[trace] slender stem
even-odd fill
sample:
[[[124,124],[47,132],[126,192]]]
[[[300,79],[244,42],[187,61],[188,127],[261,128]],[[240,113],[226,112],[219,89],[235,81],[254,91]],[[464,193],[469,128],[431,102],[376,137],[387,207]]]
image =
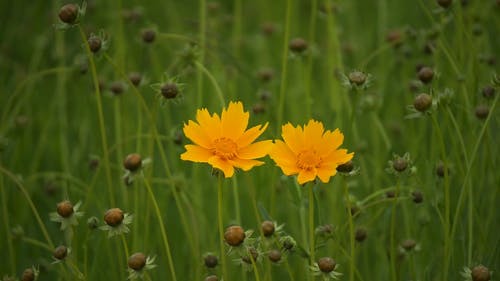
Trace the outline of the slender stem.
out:
[[[126,235],[122,233],[121,235],[121,239],[125,253],[125,259],[127,260],[130,255],[129,249],[127,243],[125,236]]]
[[[311,267],[314,264],[315,260],[315,236],[314,209],[314,184],[310,184],[310,186],[308,186],[308,195],[309,221],[308,219],[309,225],[309,239],[310,259],[310,263]]]
[[[225,107],[225,103],[224,96],[214,76],[206,69],[204,65],[197,61],[196,60],[195,64],[209,79],[212,83],[215,89],[220,102],[222,107]]]
[[[312,91],[311,86],[311,82],[313,63],[313,55],[309,54],[307,58],[306,73],[305,81],[306,93],[306,114],[307,118],[311,118],[311,111],[312,99],[311,95]],[[316,23],[317,4],[317,0],[311,0],[310,22],[309,25],[309,40],[308,40],[310,44],[314,44],[315,39]]]
[[[218,184],[218,192],[217,190],[218,198],[218,218],[219,238],[220,254],[221,258],[222,268],[222,279],[224,280],[228,280],[226,260],[224,242],[224,234],[223,211],[223,180],[222,175],[223,174],[219,175]]]
[[[239,197],[239,191],[237,179],[236,177],[232,177],[232,181],[233,185],[232,187],[233,191],[233,196],[235,207],[236,219],[237,223],[241,224],[242,223],[241,218],[240,202]]]
[[[28,191],[24,188],[23,184],[19,181],[18,177],[13,174],[2,166],[0,166],[0,171],[13,181],[17,186],[21,192],[24,196],[31,209],[40,228],[46,240],[51,248],[54,248],[54,245],[42,220],[34,204],[29,195]]]
[[[446,157],[447,153],[446,152],[444,140],[441,130],[437,121],[434,115],[431,115],[431,118],[438,137],[440,148],[441,156],[444,168],[444,201],[445,206],[444,215],[444,229],[443,233],[444,245],[444,252],[443,256],[444,260],[443,268],[444,280],[448,280],[448,273],[450,250],[450,213],[450,191],[448,170],[448,166]]]
[[[250,248],[247,248],[247,254],[249,257],[251,261],[254,274],[255,279],[256,281],[260,281],[260,278],[257,266],[256,267],[256,262],[253,257],[252,253],[250,252]]]
[[[355,259],[355,246],[354,231],[354,227],[353,220],[351,212],[351,202],[348,189],[347,180],[345,177],[341,179],[343,184],[344,190],[344,194],[346,202],[347,208],[347,213],[349,228],[350,253],[349,279],[350,281],[354,281]]]
[[[199,25],[199,40],[200,50],[199,59],[202,65],[205,60],[206,36],[206,0],[199,0],[199,16],[200,20]],[[200,67],[197,73],[197,103],[198,107],[201,107],[203,103],[203,86],[204,82],[201,68]]]
[[[110,202],[112,206],[115,206],[115,201],[114,196],[115,192],[113,190],[111,173],[106,132],[104,121],[104,117],[99,84],[96,67],[93,55],[90,50],[86,37],[85,33],[80,25],[78,25],[82,41],[84,45],[90,65],[95,92],[99,123],[99,127],[100,131],[102,148],[103,149],[104,171],[105,169],[108,190],[108,194],[110,197]]]
[[[16,267],[15,265],[16,261],[15,254],[12,241],[12,235],[10,229],[10,225],[8,212],[7,208],[6,195],[4,188],[3,176],[0,175],[0,191],[2,210],[2,215],[5,231],[5,238],[7,241],[8,250],[11,273],[14,274],[16,271]]]
[[[287,74],[289,50],[288,45],[289,44],[290,30],[291,12],[292,2],[291,0],[287,0],[286,8],[285,31],[283,41],[283,50],[282,54],[283,54],[282,60],[281,75],[280,90],[278,107],[277,114],[277,133],[279,133],[280,128],[282,122],[284,111],[284,107],[286,90]]]
[[[395,238],[396,216],[396,209],[399,197],[399,192],[400,188],[399,177],[395,180],[397,181],[396,186],[396,192],[392,207],[391,214],[390,238],[390,259],[391,277],[393,281],[397,281],[396,262],[396,245]]]
[[[144,181],[147,191],[150,196],[150,198],[157,216],[159,224],[163,242],[167,256],[168,264],[171,274],[171,280],[175,281],[177,280],[175,270],[168,240],[167,234],[164,223],[162,217],[161,212],[151,187],[148,181],[145,179]]]

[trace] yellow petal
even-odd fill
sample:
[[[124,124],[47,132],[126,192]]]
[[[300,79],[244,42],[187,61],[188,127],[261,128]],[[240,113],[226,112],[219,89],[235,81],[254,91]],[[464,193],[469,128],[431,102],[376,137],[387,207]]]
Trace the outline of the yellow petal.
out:
[[[245,171],[247,171],[254,167],[255,166],[259,166],[264,164],[264,162],[255,160],[247,159],[243,159],[235,158],[237,159],[229,160],[229,163],[238,168],[240,168]]]
[[[322,162],[326,165],[335,164],[335,165],[339,165],[347,162],[353,158],[354,154],[354,152],[349,153],[348,154],[346,149],[340,149],[332,152],[326,157],[324,158]]]
[[[244,111],[242,102],[230,102],[229,106],[228,106],[227,110],[223,110],[221,117],[222,135],[233,140],[237,140],[240,136],[241,137],[248,125],[249,113]]]
[[[282,171],[284,175],[288,175],[287,176],[298,174],[300,172],[300,168],[299,168],[295,165],[288,165],[281,163],[283,164],[278,165]]]
[[[251,144],[243,148],[238,150],[238,157],[242,159],[254,159],[263,157],[269,153],[273,146],[273,144],[271,140],[265,140],[267,141],[262,141],[254,143]]]
[[[273,145],[272,149],[269,154],[272,159],[280,166],[281,164],[285,164],[288,166],[294,166],[297,162],[297,157],[295,153],[282,141],[280,140],[276,140],[275,144]]]
[[[182,160],[186,160],[196,162],[203,163],[207,163],[209,158],[213,156],[211,150],[195,145],[185,145],[186,151],[180,156]]]
[[[303,184],[307,182],[312,181],[315,179],[317,173],[315,168],[311,169],[304,169],[300,171],[297,179],[299,184]]]
[[[339,147],[342,143],[344,139],[344,135],[337,129],[332,132],[330,131],[326,131],[323,136],[321,140],[318,144],[318,152],[322,154],[323,155],[328,155],[333,151]]]
[[[263,125],[264,126],[258,125],[253,127],[248,130],[245,131],[236,141],[239,147],[245,147],[249,145],[259,136],[264,132],[268,125],[268,123],[267,123]]]
[[[317,174],[320,179],[323,183],[325,183],[329,182],[330,178],[336,174],[336,166],[331,166],[329,167],[323,167],[317,168]]]
[[[212,142],[213,141],[204,131],[200,126],[200,125],[190,120],[187,122],[189,123],[184,125],[183,130],[186,137],[196,144],[203,147],[208,149],[213,147]]]
[[[234,173],[234,167],[226,160],[222,159],[217,156],[214,156],[208,159],[208,163],[214,167],[222,171],[223,171],[224,174],[226,178],[232,177]]]
[[[197,111],[196,119],[200,125],[206,135],[212,140],[214,140],[220,138],[222,133],[221,128],[221,123],[220,119],[218,115],[214,113],[213,116],[210,115],[207,109],[204,108]]]
[[[293,152],[297,154],[299,153],[306,148],[305,145],[304,133],[301,127],[300,126],[294,127],[289,123],[288,123],[282,126],[282,136],[284,140],[287,145]]]
[[[315,144],[319,142],[322,138],[323,132],[324,132],[324,128],[322,123],[311,119],[308,123],[304,128],[305,141],[309,143]]]

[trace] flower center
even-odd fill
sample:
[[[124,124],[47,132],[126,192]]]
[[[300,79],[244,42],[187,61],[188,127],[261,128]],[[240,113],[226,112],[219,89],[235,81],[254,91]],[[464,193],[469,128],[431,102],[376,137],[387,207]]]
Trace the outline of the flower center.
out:
[[[237,148],[237,144],[232,140],[228,138],[222,137],[223,138],[215,139],[214,144],[213,153],[223,159],[232,159],[236,157]]]
[[[297,163],[296,163],[299,168],[309,170],[313,168],[317,168],[319,165],[321,161],[321,157],[313,150],[306,150],[299,153]]]

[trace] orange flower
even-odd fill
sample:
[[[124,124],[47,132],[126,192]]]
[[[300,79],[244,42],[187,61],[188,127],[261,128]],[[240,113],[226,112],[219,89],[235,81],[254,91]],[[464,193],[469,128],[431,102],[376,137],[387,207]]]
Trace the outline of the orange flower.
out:
[[[282,127],[282,136],[285,141],[276,140],[270,153],[270,156],[282,170],[285,175],[293,175],[298,174],[298,183],[303,184],[307,182],[315,180],[316,176],[324,183],[328,182],[330,178],[335,175],[337,166],[347,162],[352,159],[354,153],[347,153],[347,149],[336,149],[343,143],[343,135],[337,128],[334,132],[329,131],[325,131],[322,123],[311,119],[307,125],[303,128],[300,126],[294,127],[289,123]]]
[[[180,156],[182,160],[186,160],[196,162],[207,163],[218,169],[222,170],[226,178],[231,177],[234,173],[234,167],[247,171],[254,167],[265,163],[254,159],[263,157],[268,154],[272,146],[272,140],[261,141],[253,143],[256,138],[267,128],[268,122],[264,126],[259,125],[246,130],[248,125],[249,113],[243,110],[243,106],[241,102],[230,102],[228,108],[223,110],[220,118],[215,112],[212,116],[205,108],[197,110],[196,120],[198,123],[190,120],[183,128],[184,134],[195,144],[185,145],[186,151]]]

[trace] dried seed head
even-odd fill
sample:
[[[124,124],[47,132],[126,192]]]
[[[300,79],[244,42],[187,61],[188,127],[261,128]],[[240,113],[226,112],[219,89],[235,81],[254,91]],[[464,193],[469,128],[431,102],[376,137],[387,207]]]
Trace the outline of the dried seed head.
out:
[[[117,208],[114,208],[107,210],[104,216],[104,220],[106,224],[113,227],[117,226],[121,224],[124,218],[124,213],[121,209]]]
[[[350,173],[353,169],[354,168],[353,163],[350,159],[349,161],[338,166],[337,166],[336,170],[339,172],[346,173]]]
[[[305,51],[308,47],[308,43],[302,38],[295,38],[291,40],[289,44],[289,47],[291,51],[297,53],[301,53]]]
[[[319,259],[317,263],[320,270],[325,273],[329,273],[333,271],[335,269],[336,265],[336,263],[332,258],[328,257],[323,257]]]
[[[176,83],[169,82],[162,85],[160,90],[163,97],[167,99],[172,99],[176,97],[179,93],[179,90]]]
[[[113,82],[112,82],[109,88],[112,93],[116,95],[120,95],[121,94],[125,91],[125,87],[123,83],[120,81],[115,81]]]
[[[142,38],[145,43],[150,43],[154,42],[155,38],[156,38],[156,34],[155,30],[151,29],[143,29],[141,33]]]
[[[488,281],[491,279],[491,275],[490,272],[488,268],[482,265],[478,265],[473,268],[471,272],[472,281]]]
[[[76,20],[78,16],[78,11],[79,9],[77,5],[70,3],[72,4],[67,4],[61,7],[61,8],[58,15],[60,20],[65,23],[69,24],[73,24]]]
[[[96,36],[92,36],[87,40],[90,49],[93,53],[97,53],[101,48],[102,44],[102,39]]]
[[[231,226],[227,228],[224,235],[224,239],[228,245],[233,246],[238,246],[242,244],[245,238],[245,233],[242,227],[240,226],[234,225],[236,226]]]
[[[434,76],[434,72],[432,68],[425,66],[423,67],[421,67],[417,75],[420,81],[421,81],[426,84],[432,81],[432,80]]]
[[[53,253],[53,257],[59,260],[61,260],[65,259],[68,253],[68,250],[66,246],[62,245],[60,245],[55,249]]]
[[[139,86],[139,83],[140,85],[142,79],[142,75],[138,72],[132,72],[130,73],[129,73],[128,77],[131,82],[134,86]]]
[[[349,72],[348,78],[351,84],[354,84],[359,86],[364,84],[367,78],[367,75],[364,73],[360,71],[354,71],[350,73]]]
[[[280,251],[276,249],[269,250],[268,257],[270,261],[275,263],[280,261],[282,256],[281,251]]]
[[[245,263],[250,264],[252,264],[252,258],[254,262],[256,262],[259,255],[258,251],[253,247],[250,247],[247,249],[249,253],[246,254],[248,255],[243,256],[242,259]]]
[[[205,279],[205,281],[218,281],[218,277],[215,275],[209,275],[211,276],[207,276]]]
[[[217,266],[218,264],[218,260],[217,256],[216,256],[212,254],[209,254],[204,257],[204,263],[207,268],[213,268]]]
[[[393,167],[395,171],[401,172],[405,171],[408,166],[408,161],[405,159],[401,157],[397,157],[393,162]]]
[[[414,100],[414,104],[413,104],[416,110],[420,112],[424,112],[428,110],[432,105],[432,97],[429,95],[425,93],[420,93]]]
[[[142,159],[140,154],[136,153],[132,153],[132,154],[127,155],[123,162],[123,164],[124,168],[132,172],[134,172],[140,169],[142,165]]]
[[[35,279],[35,273],[33,269],[31,268],[26,268],[23,272],[21,279],[21,281],[34,281]]]
[[[57,204],[57,212],[61,217],[66,218],[70,217],[73,213],[74,211],[73,206],[70,201],[66,200],[63,201]]]
[[[365,240],[367,236],[367,229],[364,227],[358,227],[355,232],[355,240],[359,242],[361,242]]]
[[[478,119],[486,119],[489,113],[489,107],[486,105],[478,105],[475,110],[475,114]]]
[[[145,254],[138,252],[139,253],[135,253],[129,257],[128,262],[128,267],[134,270],[138,271],[144,268],[147,259]]]
[[[412,239],[406,239],[408,240],[404,240],[401,244],[401,247],[408,251],[413,250],[416,245],[416,241]]]
[[[482,93],[483,97],[484,97],[488,99],[493,97],[495,93],[495,88],[491,86],[486,86],[482,89]]]
[[[265,237],[269,237],[273,235],[275,231],[275,227],[273,222],[267,220],[262,222],[261,226],[263,234]]]
[[[413,198],[413,202],[418,204],[422,202],[423,202],[423,196],[422,192],[415,190],[417,191],[413,191],[411,194]]]
[[[437,0],[437,4],[442,7],[444,8],[448,8],[452,4],[453,0]]]

